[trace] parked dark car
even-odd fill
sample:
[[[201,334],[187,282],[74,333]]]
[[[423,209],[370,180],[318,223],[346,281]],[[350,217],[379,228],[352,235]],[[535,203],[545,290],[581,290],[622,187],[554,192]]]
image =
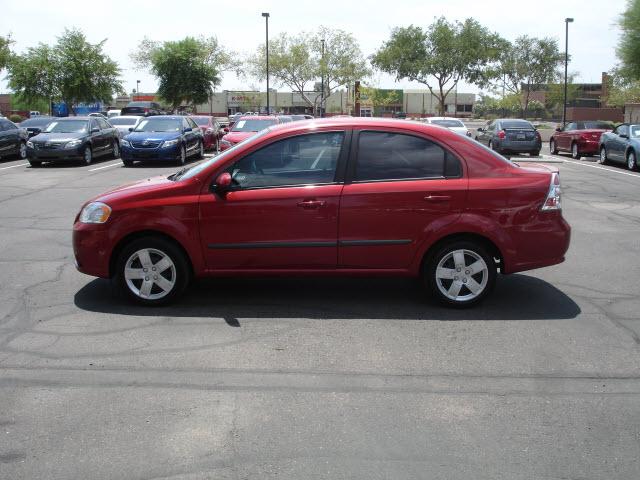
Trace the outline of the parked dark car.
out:
[[[193,155],[201,159],[204,155],[204,140],[202,132],[194,120],[187,116],[156,116],[141,120],[132,131],[121,140],[122,158],[124,165],[128,167],[133,165],[134,161],[142,161],[155,160],[175,162],[179,165],[185,164],[188,157]]]
[[[169,302],[185,291],[192,277],[243,275],[340,275],[420,277],[430,295],[448,305],[463,307],[478,303],[490,293],[498,273],[508,274],[562,263],[570,241],[570,228],[561,214],[559,170],[554,166],[519,167],[468,138],[441,127],[389,119],[333,118],[311,122],[294,122],[265,129],[235,147],[207,161],[171,175],[145,179],[94,197],[80,208],[73,225],[73,249],[78,270],[90,275],[112,279],[128,298],[150,306]]]
[[[0,157],[16,156],[21,159],[25,159],[27,155],[27,150],[26,143],[28,140],[28,135],[26,130],[17,126],[16,124],[4,118],[0,118]]]
[[[147,101],[133,101],[126,104],[128,105],[121,110],[120,115],[125,116],[125,115],[138,116],[151,116],[160,115],[163,113],[161,108],[159,104],[155,102]]]
[[[522,119],[497,119],[492,121],[484,128],[478,128],[475,139],[480,142],[499,153],[528,153],[532,156],[538,156],[540,152],[542,144],[540,134],[530,122]]]
[[[217,153],[219,150],[219,142],[225,133],[221,126],[215,118],[211,116],[197,116],[195,115],[190,117],[199,127],[202,130],[205,150],[213,150]]]
[[[27,130],[28,136],[30,138],[40,133],[54,118],[47,116],[36,116],[29,119],[24,120],[19,124],[20,128],[23,128]]]
[[[589,156],[599,154],[600,138],[602,134],[613,129],[613,125],[609,122],[597,121],[578,121],[569,123],[563,128],[557,128],[550,140],[550,153],[555,154],[561,151],[571,153],[572,158],[579,159],[583,156]]]
[[[109,155],[116,159],[120,156],[119,137],[118,131],[104,119],[100,117],[66,117],[55,119],[39,134],[31,138],[27,143],[27,152],[29,161],[32,167],[38,167],[43,162],[55,162],[71,160],[80,160],[87,165],[91,164],[94,158]]]
[[[640,152],[640,124],[625,124],[618,125],[612,132],[606,132],[602,133],[599,141],[599,155],[598,162],[604,164],[610,161],[626,164],[628,170],[635,170],[638,166],[638,155]]]

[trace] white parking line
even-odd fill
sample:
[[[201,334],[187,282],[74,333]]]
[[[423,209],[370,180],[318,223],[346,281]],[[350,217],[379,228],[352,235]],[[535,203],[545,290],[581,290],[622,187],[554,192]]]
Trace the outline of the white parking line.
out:
[[[23,166],[29,165],[28,161],[27,163],[24,163],[0,168],[0,170],[10,169],[11,168],[15,168]]]
[[[96,171],[108,168],[115,166],[122,165],[122,163],[123,162],[119,161],[118,162],[106,165],[88,170],[89,172]]]
[[[582,166],[592,168],[603,170],[613,173],[640,178],[640,174],[635,174],[630,172],[620,171],[600,166],[587,164],[580,162],[565,159],[564,162]]]

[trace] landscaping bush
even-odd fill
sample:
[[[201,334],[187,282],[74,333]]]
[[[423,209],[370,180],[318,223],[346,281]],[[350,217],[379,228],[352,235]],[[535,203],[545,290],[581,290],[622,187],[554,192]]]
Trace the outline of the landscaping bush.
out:
[[[14,114],[13,114],[9,116],[9,120],[13,122],[14,123],[19,123],[23,121],[23,119],[20,115]]]

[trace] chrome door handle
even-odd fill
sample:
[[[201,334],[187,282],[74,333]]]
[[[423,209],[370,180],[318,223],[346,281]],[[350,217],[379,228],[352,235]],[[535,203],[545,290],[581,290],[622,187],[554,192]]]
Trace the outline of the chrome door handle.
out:
[[[426,201],[433,202],[446,202],[451,200],[451,196],[445,195],[429,195],[424,197],[425,202]]]
[[[306,209],[316,209],[325,205],[326,201],[310,200],[304,200],[306,201],[299,202],[296,206]]]

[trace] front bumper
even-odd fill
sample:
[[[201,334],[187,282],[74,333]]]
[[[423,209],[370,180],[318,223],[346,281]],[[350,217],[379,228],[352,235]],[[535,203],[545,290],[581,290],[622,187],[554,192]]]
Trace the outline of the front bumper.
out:
[[[68,148],[58,148],[52,149],[53,148],[44,149],[27,147],[27,156],[29,160],[48,161],[58,161],[82,159],[84,152],[84,146],[78,146],[80,147]]]
[[[121,158],[124,160],[138,161],[149,160],[172,161],[176,160],[178,158],[180,151],[180,144],[179,144],[165,148],[161,147],[151,148],[138,148],[123,146],[121,146]]]
[[[75,221],[73,228],[73,248],[76,266],[79,271],[88,275],[105,278],[109,278],[109,262],[112,244],[109,239],[107,229],[102,225],[86,224]]]

